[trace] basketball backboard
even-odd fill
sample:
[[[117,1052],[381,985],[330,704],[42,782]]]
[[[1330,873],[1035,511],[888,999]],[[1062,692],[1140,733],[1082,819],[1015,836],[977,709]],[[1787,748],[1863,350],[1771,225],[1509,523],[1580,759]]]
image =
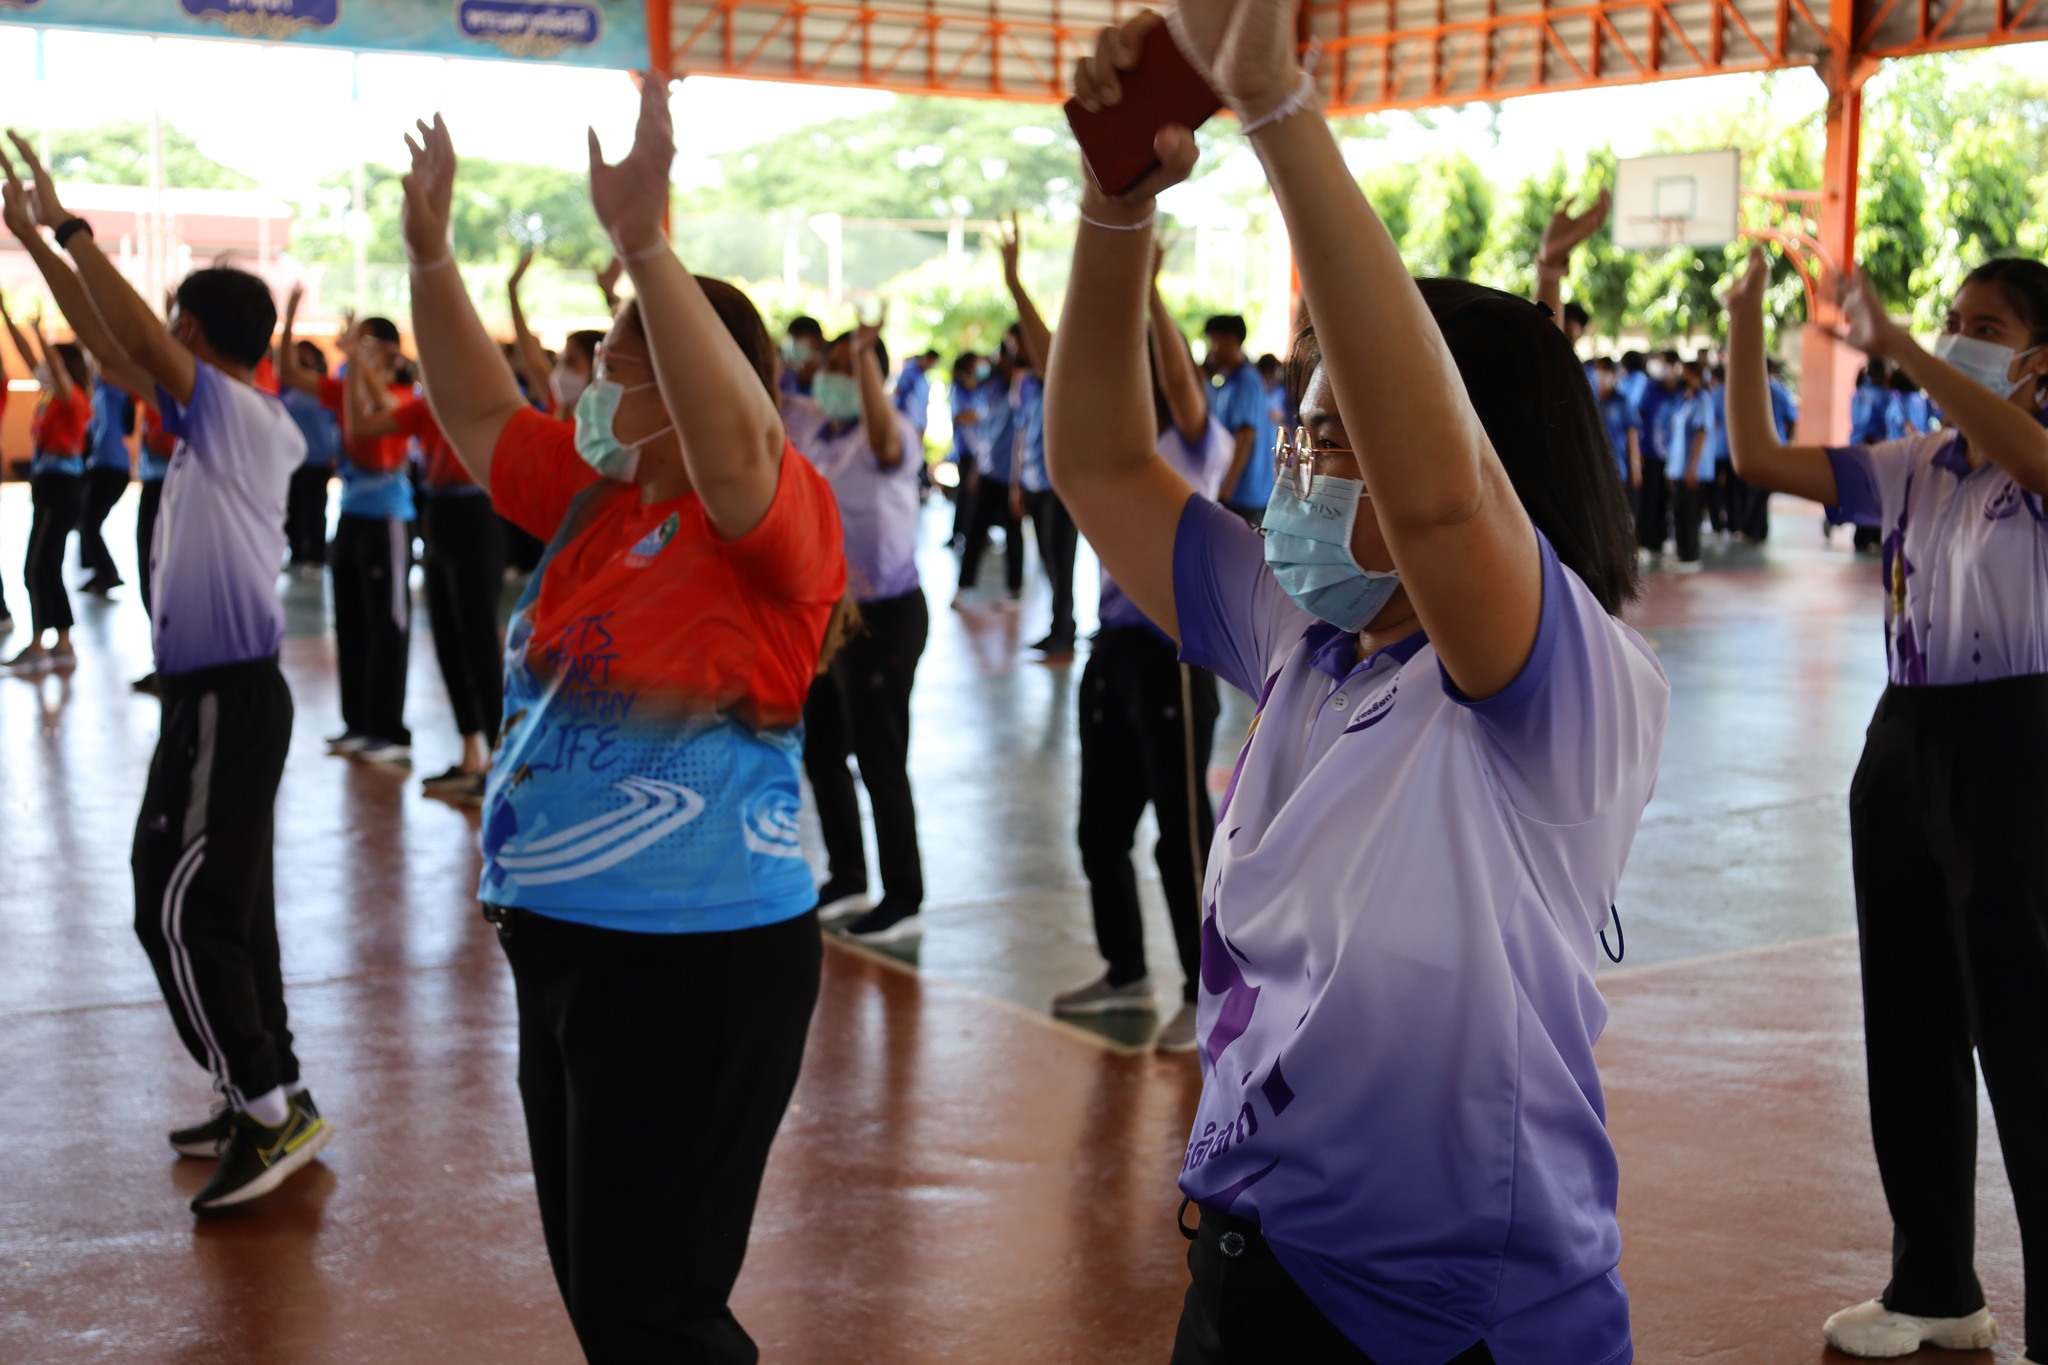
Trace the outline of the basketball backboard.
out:
[[[1732,149],[1625,159],[1617,162],[1611,221],[1615,246],[1640,250],[1656,250],[1671,246],[1717,246],[1734,242],[1739,235],[1740,153]]]

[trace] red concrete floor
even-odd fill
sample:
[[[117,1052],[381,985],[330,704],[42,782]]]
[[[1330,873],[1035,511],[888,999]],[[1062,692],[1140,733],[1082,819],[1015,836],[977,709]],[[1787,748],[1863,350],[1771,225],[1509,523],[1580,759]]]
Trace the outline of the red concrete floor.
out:
[[[475,914],[472,817],[419,797],[407,778],[325,758],[319,736],[337,727],[319,591],[302,582],[283,587],[295,626],[285,659],[301,711],[280,803],[279,897],[290,1003],[310,1082],[339,1131],[316,1170],[244,1213],[196,1225],[183,1206],[205,1171],[168,1153],[163,1130],[205,1112],[205,1081],[179,1049],[130,928],[127,840],[155,727],[153,704],[124,690],[147,650],[134,603],[83,603],[80,666],[71,679],[0,685],[0,1287],[0,1362],[551,1362],[577,1359],[542,1251],[515,1094],[511,994],[492,934]],[[1197,1087],[1193,1066],[1047,1020],[1042,1000],[1092,967],[1084,889],[1072,849],[1072,672],[1019,662],[1043,600],[1023,615],[940,612],[920,689],[916,759],[934,898],[919,970],[849,949],[830,951],[806,1069],[773,1159],[736,1308],[771,1362],[1162,1362],[1184,1281],[1172,1183]],[[1601,1058],[1623,1173],[1622,1214],[1641,1361],[1824,1362],[1819,1320],[1882,1284],[1889,1234],[1865,1130],[1855,965],[1839,810],[1864,719],[1881,680],[1873,569],[1818,540],[1799,507],[1768,554],[1717,551],[1717,573],[1655,580],[1638,617],[1672,673],[1676,706],[1663,777],[1624,889],[1631,963],[1603,978],[1614,1011]],[[2018,1328],[2018,1238],[1987,1112],[1980,1198],[1980,1270],[1997,1313]],[[423,622],[410,685],[421,772],[443,767],[453,747]],[[19,553],[24,509],[13,487],[0,494],[0,558]],[[1154,885],[1147,887],[1154,954],[1169,957]],[[936,546],[927,562],[936,607],[950,563]],[[2016,1359],[2018,1342],[1992,1353],[1935,1356],[1958,1363]],[[1242,706],[1218,730],[1224,762]]]

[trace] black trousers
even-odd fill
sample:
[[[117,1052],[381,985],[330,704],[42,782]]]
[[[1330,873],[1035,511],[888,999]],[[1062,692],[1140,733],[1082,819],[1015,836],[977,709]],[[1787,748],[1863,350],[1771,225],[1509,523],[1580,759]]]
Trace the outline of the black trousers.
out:
[[[292,474],[288,487],[286,531],[291,563],[295,565],[322,565],[326,562],[328,493],[333,471],[330,466],[304,465]]]
[[[1728,520],[1730,529],[1748,540],[1759,542],[1769,538],[1769,491],[1755,486],[1737,476],[1731,469],[1727,476]]]
[[[285,1010],[275,915],[273,864],[273,810],[292,730],[293,700],[274,657],[161,678],[162,724],[133,841],[132,864],[136,897],[135,926],[184,1045],[234,1106],[300,1079]]]
[[[1012,596],[1021,593],[1023,583],[1024,553],[1020,522],[1010,512],[1010,484],[983,476],[978,479],[960,567],[959,588],[964,591],[975,586],[981,558],[993,529],[1001,526],[1005,533],[1005,583]]]
[[[1350,1342],[1293,1281],[1253,1222],[1204,1208],[1187,1256],[1191,1276],[1171,1356],[1171,1365],[1264,1365],[1283,1361],[1291,1365],[1373,1365],[1372,1358]],[[1448,1365],[1492,1365],[1494,1357],[1482,1341],[1456,1356]]]
[[[125,491],[130,480],[129,470],[124,468],[90,466],[85,473],[85,494],[82,517],[79,526],[81,564],[96,577],[119,578],[118,568],[101,532],[105,519]]]
[[[136,529],[137,561],[141,596],[146,614],[153,613],[153,536],[161,502],[163,484],[161,480],[144,480],[140,484]]]
[[[506,549],[501,522],[489,499],[481,493],[435,494],[423,499],[421,520],[425,549],[423,564],[427,603],[437,657],[460,735],[481,734],[495,744],[503,714],[503,646],[498,627],[498,605],[503,589]]]
[[[1637,542],[1640,548],[1654,552],[1660,551],[1669,535],[1671,512],[1671,489],[1665,467],[1653,459],[1644,458],[1640,488],[1634,491]]]
[[[1071,643],[1076,635],[1074,612],[1074,571],[1079,537],[1076,525],[1061,500],[1051,490],[1032,492],[1025,492],[1026,512],[1031,519],[1041,562],[1051,584],[1052,604],[1051,638]]]
[[[75,623],[62,573],[67,540],[82,513],[85,481],[82,475],[50,472],[32,475],[32,521],[23,575],[31,606],[32,627],[38,636],[45,630],[67,630]]]
[[[868,883],[860,810],[847,758],[856,760],[873,809],[881,884],[890,899],[914,909],[922,904],[924,889],[912,787],[907,772],[911,698],[916,670],[929,634],[929,610],[921,588],[900,596],[861,604],[863,629],[814,681],[805,705],[805,769],[816,797],[832,882],[863,889]]]
[[[1711,471],[1705,468],[1705,458],[1703,454],[1700,478],[1705,488],[1705,499],[1709,522],[1713,530],[1718,533],[1733,529],[1731,481],[1734,477],[1730,461],[1723,459],[1715,460]]]
[[[410,734],[403,722],[410,640],[409,533],[400,519],[344,515],[339,519],[331,566],[341,707],[345,730],[389,741],[410,743]]]
[[[1173,645],[1144,627],[1106,628],[1097,635],[1081,681],[1079,847],[1090,890],[1096,936],[1113,984],[1126,984],[1148,975],[1139,897],[1131,851],[1145,806],[1152,805],[1160,835],[1154,851],[1184,977],[1183,1000],[1194,1001],[1200,977],[1200,880],[1215,820],[1206,780],[1219,702],[1214,676],[1179,663]]]
[[[1892,1310],[1923,1316],[1962,1316],[1985,1304],[1973,1266],[1978,1101],[1976,1064],[1981,1064],[2017,1209],[2025,1268],[2026,1336],[2036,1355],[2048,1344],[2048,1029],[2041,1014],[2048,997],[2048,714],[2048,674],[1978,684],[1887,688],[1876,710],[1849,797],[1873,1140],[1894,1229],[1893,1275],[1883,1300]]]
[[[1701,557],[1701,530],[1705,500],[1711,489],[1696,483],[1690,487],[1681,481],[1670,484],[1674,532],[1674,546],[1678,558],[1685,562],[1698,562]]]
[[[500,526],[505,539],[509,564],[522,574],[531,574],[537,567],[546,550],[545,543],[507,519],[500,517]]]
[[[640,1365],[644,1362],[751,1363],[759,1353],[726,1304],[743,1259],[768,1152],[795,1085],[818,989],[822,948],[815,914],[758,928],[724,933],[638,934],[574,924],[521,911],[490,909],[513,974],[519,1019],[519,1079],[544,1234],[557,1283],[584,1352],[593,1365]]]

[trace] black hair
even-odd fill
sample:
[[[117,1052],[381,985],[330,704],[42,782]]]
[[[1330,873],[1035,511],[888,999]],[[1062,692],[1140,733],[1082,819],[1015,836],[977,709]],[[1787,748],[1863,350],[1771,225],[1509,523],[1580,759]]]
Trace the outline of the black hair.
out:
[[[874,343],[873,349],[881,372],[885,375],[889,374],[890,356],[885,344],[878,335]],[[842,342],[851,344],[855,336],[854,332],[847,332],[832,341],[826,349],[828,353],[838,347]]]
[[[294,343],[299,364],[303,367],[311,369],[323,377],[329,374],[329,363],[326,355],[317,344],[309,340],[299,339]]]
[[[1564,303],[1562,312],[1565,320],[1577,324],[1582,327],[1590,325],[1590,315],[1584,307],[1576,301]]]
[[[417,373],[412,363],[402,358],[393,366],[392,383],[409,387],[417,383]]]
[[[935,348],[929,348],[917,358],[931,361],[935,363],[941,359],[940,352]]]
[[[1553,547],[1561,563],[1578,575],[1609,614],[1616,613],[1638,593],[1639,580],[1633,520],[1596,400],[1571,345],[1542,309],[1525,299],[1463,280],[1427,278],[1415,282],[1465,383],[1467,395],[1528,516]],[[1311,324],[1298,336],[1289,367],[1289,396],[1297,405],[1321,356]]]
[[[982,357],[972,352],[963,352],[955,357],[951,367],[952,373],[957,380],[963,370],[971,370],[981,362]]]
[[[1205,337],[1220,335],[1230,337],[1241,345],[1245,342],[1248,336],[1248,329],[1244,318],[1239,315],[1218,315],[1209,318],[1204,325],[1203,332]]]
[[[1784,370],[1783,362],[1778,358],[1774,356],[1766,358],[1766,364],[1767,374],[1774,377],[1782,375]]]
[[[697,276],[696,281],[731,336],[771,397],[778,397],[776,386],[777,348],[759,311],[744,291],[726,281],[708,276]],[[637,299],[629,299],[621,307],[617,319],[644,342],[646,334]]]
[[[1659,353],[1662,359],[1672,366],[1679,366],[1683,364],[1682,357],[1676,349],[1669,349]]]
[[[791,320],[787,326],[786,333],[789,337],[813,339],[822,346],[826,338],[821,325],[818,320],[807,315],[799,315]]]
[[[388,344],[396,345],[400,343],[400,334],[396,326],[390,319],[380,316],[372,316],[362,319],[358,325],[360,332],[367,337]]]
[[[1620,362],[1622,368],[1631,373],[1643,373],[1647,372],[1648,357],[1643,351],[1629,350],[1622,355]]]
[[[1270,381],[1284,372],[1284,365],[1278,356],[1269,353],[1260,357],[1256,367],[1263,378]]]
[[[192,272],[178,285],[174,299],[180,315],[191,318],[209,347],[232,364],[254,366],[267,357],[278,316],[269,286],[257,276],[235,268],[217,266]]]
[[[1920,386],[1901,368],[1892,370],[1889,381],[1889,387],[1894,392],[1910,394],[1920,392]]]
[[[1965,276],[1964,284],[1981,283],[1997,286],[2008,304],[2027,328],[2030,340],[2036,343],[2048,341],[2048,267],[2036,260],[2014,257],[2003,257],[1989,260]]]
[[[568,334],[565,339],[564,350],[580,354],[586,363],[594,365],[597,351],[604,341],[604,332],[592,329],[579,329]]]
[[[1600,356],[1593,359],[1590,363],[1595,370],[1609,373],[1617,371],[1617,364],[1613,358],[1606,356]]]
[[[52,348],[65,369],[74,386],[83,389],[90,386],[92,376],[85,352],[76,341],[55,342]]]

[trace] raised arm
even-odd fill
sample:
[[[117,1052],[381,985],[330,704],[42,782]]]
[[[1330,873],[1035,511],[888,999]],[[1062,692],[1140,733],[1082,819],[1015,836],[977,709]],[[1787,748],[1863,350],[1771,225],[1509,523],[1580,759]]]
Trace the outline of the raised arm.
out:
[[[545,397],[552,408],[553,402],[550,380],[552,369],[542,345],[529,328],[520,300],[520,285],[532,262],[534,254],[530,246],[522,249],[520,256],[508,280],[508,301],[519,365],[519,377],[524,378],[530,398]]]
[[[155,382],[181,404],[191,401],[197,364],[191,352],[175,340],[137,292],[98,248],[89,226],[79,226],[68,234],[65,243],[90,304],[97,312],[112,342]],[[74,221],[74,217],[61,203],[53,180],[27,141],[10,130],[8,137],[31,173],[33,189],[29,200],[37,221],[54,231]],[[0,156],[9,181],[16,181],[13,166]],[[57,363],[46,366],[54,376],[63,368]]]
[[[39,352],[45,361],[44,368],[52,395],[59,402],[67,401],[75,387],[61,356],[57,355],[44,334],[39,317],[31,317],[29,324],[30,334]]]
[[[1779,435],[1770,400],[1764,340],[1763,300],[1769,271],[1762,246],[1753,246],[1745,268],[1726,296],[1729,331],[1725,409],[1732,466],[1739,477],[1760,488],[1802,496],[1832,507],[1840,501],[1836,476],[1824,447],[1784,444]]]
[[[882,470],[893,470],[902,465],[907,455],[896,410],[886,386],[876,352],[876,345],[886,320],[885,307],[874,323],[861,322],[852,336],[855,375],[860,391],[864,438]]]
[[[1603,225],[1608,217],[1611,200],[1609,191],[1603,189],[1589,208],[1576,216],[1562,207],[1553,214],[1543,233],[1536,263],[1536,302],[1549,310],[1552,320],[1562,329],[1562,282],[1570,267],[1570,255]]]
[[[615,254],[607,265],[593,272],[595,282],[606,302],[608,314],[616,315],[620,304],[617,285],[624,272],[623,264]]]
[[[14,348],[28,371],[33,372],[40,362],[40,358],[5,306],[4,299],[0,299],[0,321],[4,321],[5,327]],[[29,225],[29,231],[35,231],[32,221]]]
[[[774,501],[786,440],[777,404],[694,278],[669,246],[664,233],[674,146],[666,74],[642,73],[641,104],[633,148],[616,166],[605,163],[595,130],[589,133],[592,201],[599,219],[609,232],[633,282],[653,368],[666,409],[675,421],[688,474],[718,535],[729,540],[742,537],[759,525]]]
[[[1170,314],[1158,289],[1158,275],[1164,259],[1164,250],[1154,246],[1149,294],[1150,349],[1155,373],[1177,431],[1190,447],[1198,446],[1206,437],[1209,418],[1208,394],[1192,356],[1188,341]]]
[[[320,392],[320,375],[303,364],[298,357],[296,336],[297,314],[303,300],[304,287],[295,283],[288,294],[283,321],[276,368],[281,384],[317,398]]]
[[[77,338],[98,361],[103,377],[139,401],[148,402],[153,392],[153,380],[115,343],[71,268],[48,244],[34,223],[26,193],[17,181],[9,180],[0,186],[6,226],[32,258]],[[20,350],[24,343],[11,318],[6,316],[4,304],[0,304],[0,315]]]
[[[350,365],[345,385],[346,409],[345,429],[350,438],[358,441],[382,438],[397,434],[400,430],[388,386],[389,374],[368,363],[359,362]]]
[[[480,486],[488,489],[492,457],[505,427],[526,405],[499,348],[483,327],[454,263],[449,233],[449,214],[457,161],[445,123],[437,113],[432,125],[417,123],[419,138],[407,137],[412,167],[404,179],[403,229],[408,256],[414,332],[428,401],[436,420],[461,462]]]
[[[2048,496],[2048,436],[2030,404],[2024,407],[2012,401],[2009,393],[1993,390],[1922,348],[1905,329],[1893,323],[1860,270],[1852,272],[1839,283],[1839,299],[1847,322],[1849,344],[1896,365],[1921,387],[1930,403],[1941,411],[1947,424],[1960,430],[1972,451],[1982,455],[2028,492]],[[2020,353],[2032,359],[2021,376],[2008,378],[2012,385],[2025,384],[2030,394],[2039,381],[2041,345],[2035,344]]]
[[[1005,282],[1018,311],[1024,352],[1027,361],[1041,376],[1045,375],[1054,336],[1022,283],[1019,268],[1022,247],[1021,230],[1017,215],[1013,210],[1000,242]]]

